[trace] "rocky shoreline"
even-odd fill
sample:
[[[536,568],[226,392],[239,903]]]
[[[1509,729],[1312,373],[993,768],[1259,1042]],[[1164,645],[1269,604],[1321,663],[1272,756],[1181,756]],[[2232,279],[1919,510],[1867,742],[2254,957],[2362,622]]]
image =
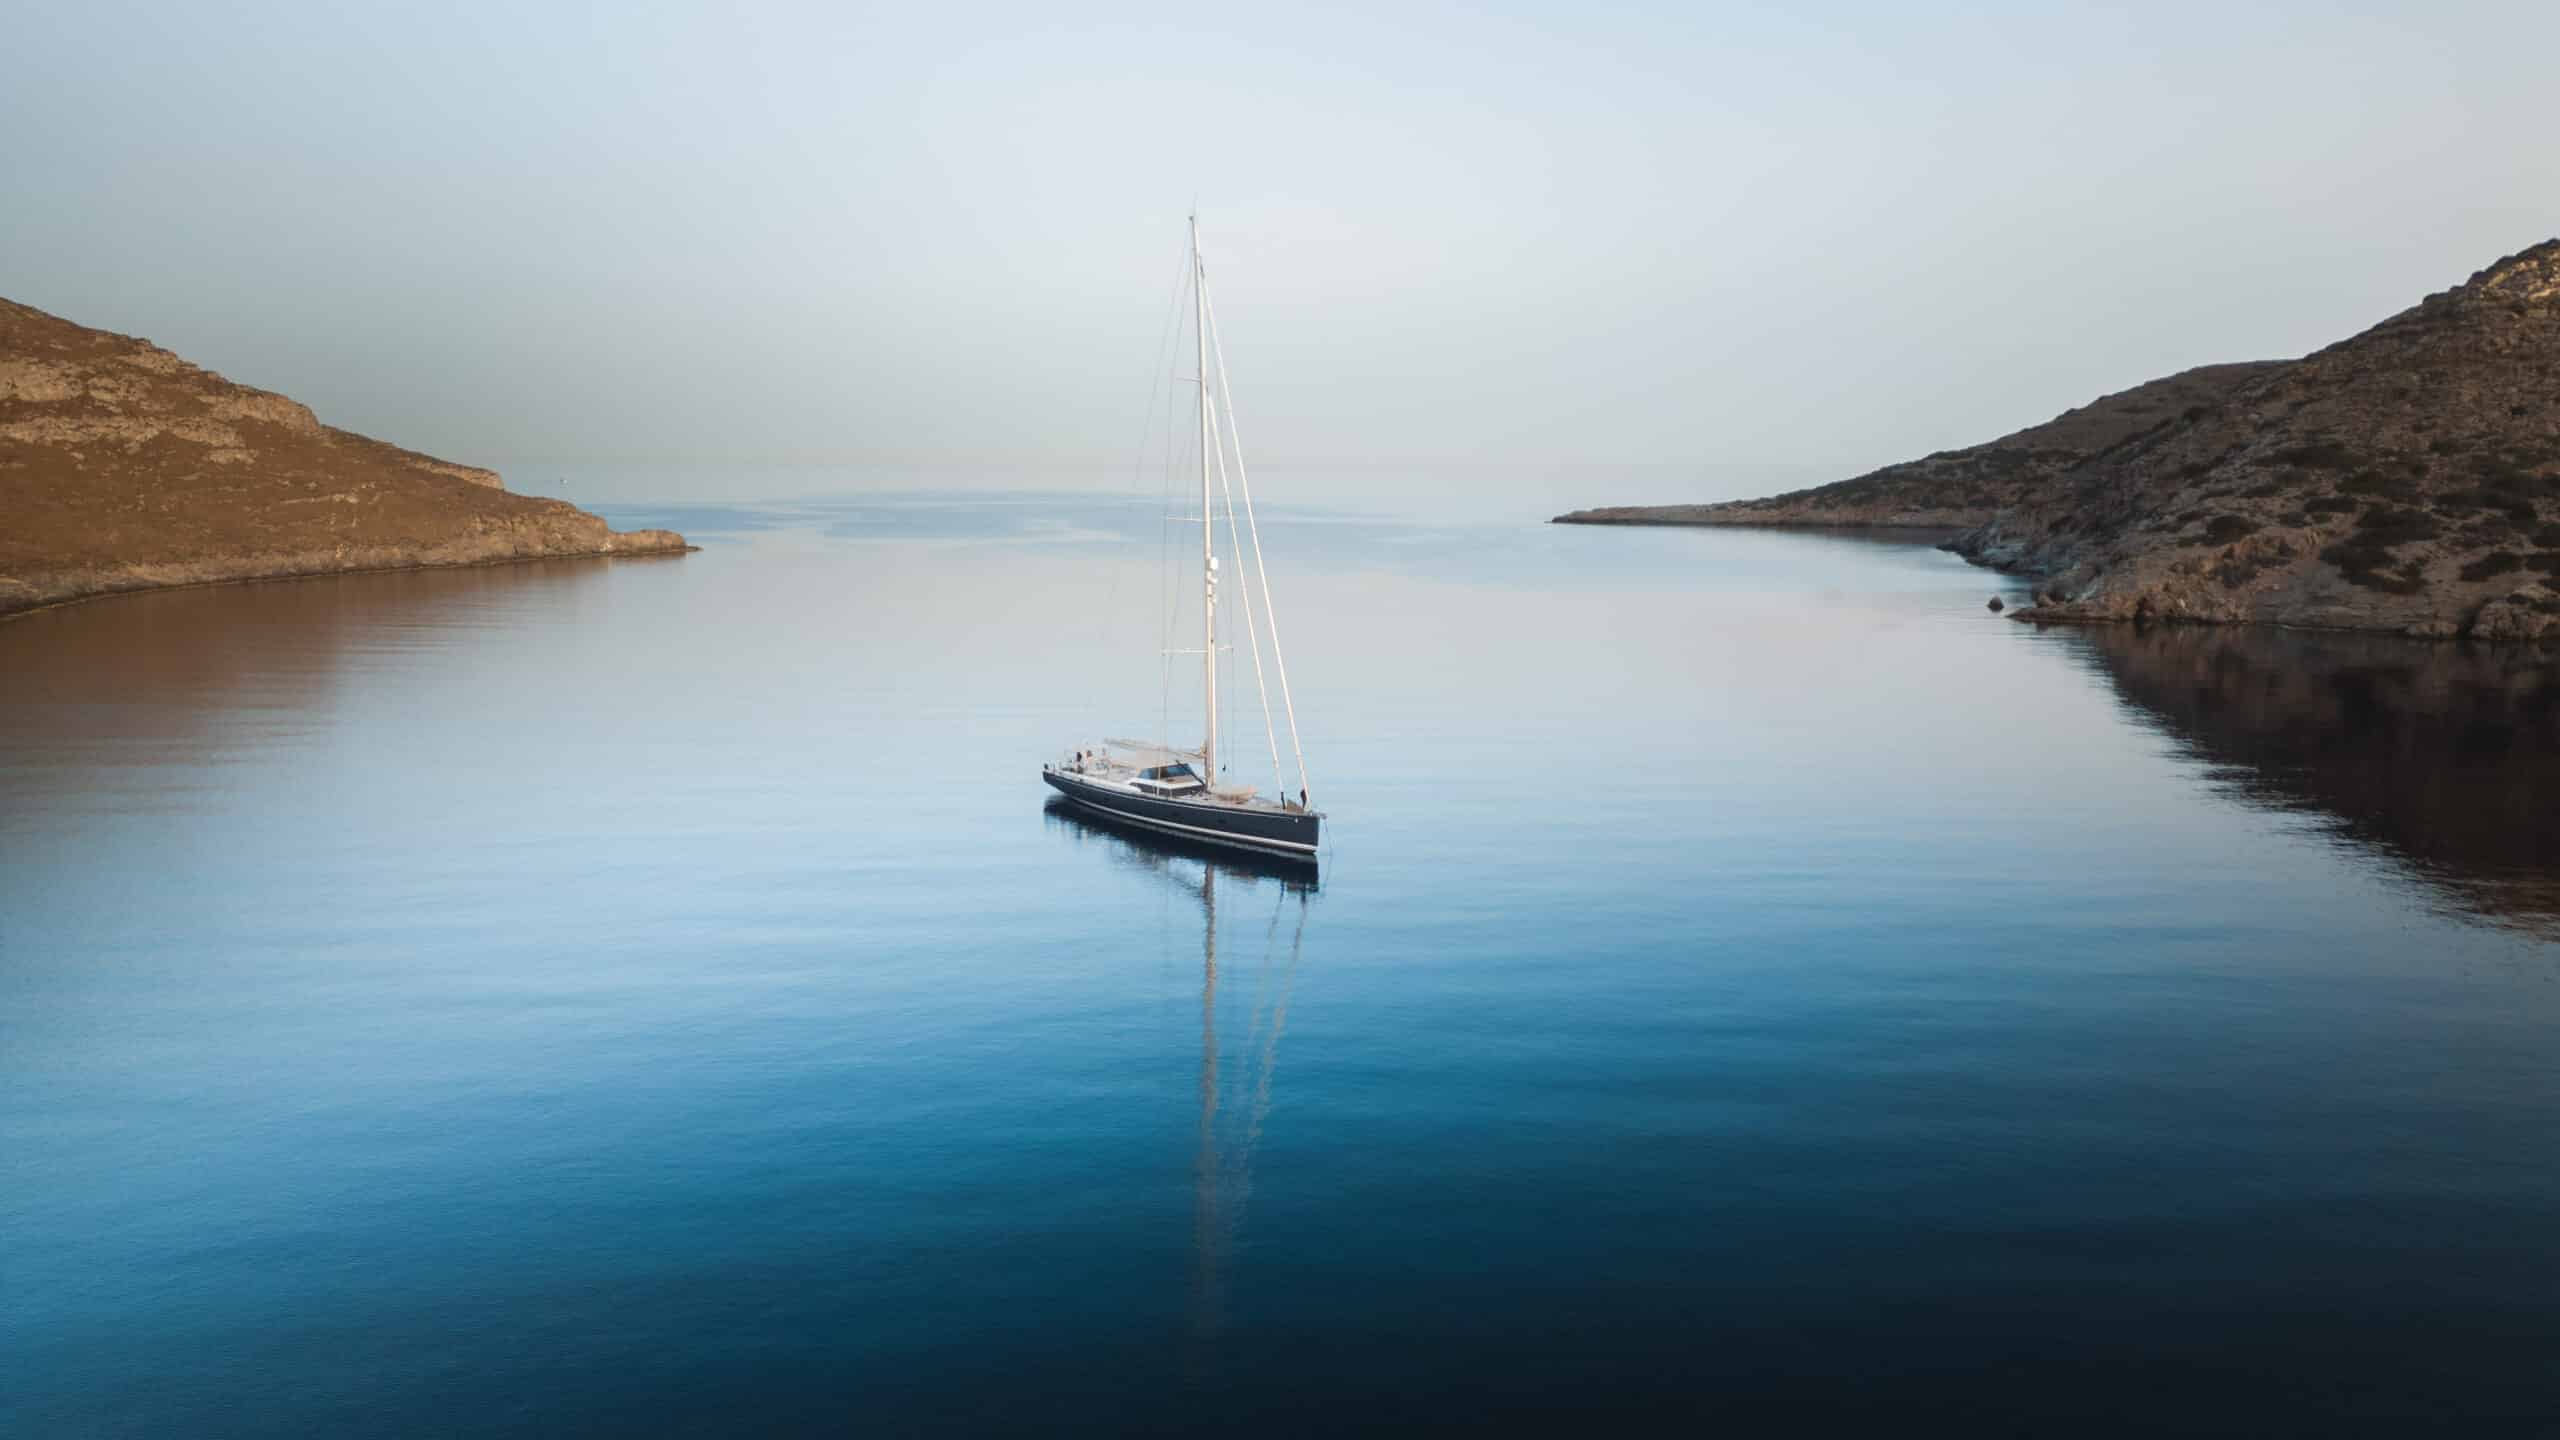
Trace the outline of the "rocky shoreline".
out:
[[[2392,632],[2425,638],[2560,639],[2560,240],[2508,257],[2364,332],[2297,361],[2203,367],[2107,397],[2031,430],[1811,490],[1724,505],[1608,508],[1556,516],[1557,523],[1901,527],[1959,522],[1965,531],[1945,547],[1984,567],[2036,578],[2037,602],[2012,614],[2034,622],[2170,621]]]
[[[418,548],[391,547],[298,555],[248,555],[174,565],[136,565],[96,571],[42,572],[0,578],[0,622],[80,602],[139,592],[334,576],[484,567],[541,560],[623,558],[681,555],[699,549],[672,531],[609,532],[608,544],[595,548],[546,548],[468,541]]]
[[[559,500],[510,494],[494,471],[444,461],[321,424],[308,408],[283,396],[234,383],[140,339],[84,327],[23,305],[0,300],[0,546],[0,617],[137,590],[307,576],[492,564],[531,559],[680,554],[692,548],[672,530],[613,531],[601,518]]]

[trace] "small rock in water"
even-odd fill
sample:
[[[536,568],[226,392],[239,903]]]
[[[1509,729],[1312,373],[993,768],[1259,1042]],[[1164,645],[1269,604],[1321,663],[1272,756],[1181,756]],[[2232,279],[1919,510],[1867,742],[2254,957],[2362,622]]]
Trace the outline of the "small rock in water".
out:
[[[1988,600],[1987,609],[1995,614],[2001,612],[2006,608],[2001,598],[1995,595]]]

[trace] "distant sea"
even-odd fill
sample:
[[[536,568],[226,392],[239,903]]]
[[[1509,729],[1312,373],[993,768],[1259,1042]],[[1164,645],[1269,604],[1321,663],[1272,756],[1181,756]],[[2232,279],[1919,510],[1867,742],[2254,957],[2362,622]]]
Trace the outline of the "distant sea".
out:
[[[1051,809],[1037,767],[1079,741],[1199,729],[1162,628],[1157,511],[1092,495],[989,492],[602,508],[618,526],[673,525],[704,547],[689,557],[310,580],[117,598],[0,626],[0,1432],[32,1436],[1113,1433],[1859,1426],[2110,1433],[2520,1433],[2560,1420],[2560,675],[2538,657],[2346,636],[2182,630],[2037,631],[1985,609],[2013,584],[1911,541],[1798,533],[1597,529],[1280,506],[1264,534],[1327,852],[1317,879],[1156,847]],[[1258,709],[1227,721],[1237,779],[1275,784]]]

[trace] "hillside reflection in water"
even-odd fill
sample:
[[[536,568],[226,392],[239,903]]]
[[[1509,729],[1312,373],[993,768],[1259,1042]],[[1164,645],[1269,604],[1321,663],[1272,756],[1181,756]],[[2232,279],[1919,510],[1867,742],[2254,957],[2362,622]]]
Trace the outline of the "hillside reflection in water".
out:
[[[2243,627],[2109,627],[2069,633],[2130,707],[2200,760],[2220,768],[2216,781],[2254,806],[2326,816],[2340,837],[2399,859],[2461,910],[2547,935],[2560,931],[2560,660],[2535,647],[2465,647],[2380,636]]]

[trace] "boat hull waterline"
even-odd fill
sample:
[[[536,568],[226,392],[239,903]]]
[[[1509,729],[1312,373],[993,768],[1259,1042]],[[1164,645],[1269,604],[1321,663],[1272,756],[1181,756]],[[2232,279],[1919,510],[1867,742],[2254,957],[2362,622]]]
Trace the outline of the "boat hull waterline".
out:
[[[1190,800],[1141,795],[1052,766],[1043,766],[1044,781],[1081,807],[1126,823],[1209,844],[1218,844],[1311,861],[1317,854],[1322,816],[1317,813],[1240,805],[1213,800]]]

